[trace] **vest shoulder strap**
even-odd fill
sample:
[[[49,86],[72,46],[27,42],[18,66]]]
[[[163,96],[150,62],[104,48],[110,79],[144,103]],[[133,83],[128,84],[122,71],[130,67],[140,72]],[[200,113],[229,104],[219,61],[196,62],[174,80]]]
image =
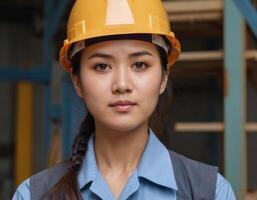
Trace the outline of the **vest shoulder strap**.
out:
[[[40,172],[34,175],[30,178],[30,186],[31,196],[31,200],[49,200],[51,199],[49,195],[46,195],[46,194],[51,188],[55,186],[55,185],[66,172],[67,172],[68,168],[68,162],[64,162],[52,167],[51,167]]]
[[[170,156],[172,163],[175,177],[178,188],[177,196],[177,200],[215,200],[216,183],[218,168],[214,166],[212,166],[196,161],[190,159],[184,156],[179,154],[172,151],[169,151]]]

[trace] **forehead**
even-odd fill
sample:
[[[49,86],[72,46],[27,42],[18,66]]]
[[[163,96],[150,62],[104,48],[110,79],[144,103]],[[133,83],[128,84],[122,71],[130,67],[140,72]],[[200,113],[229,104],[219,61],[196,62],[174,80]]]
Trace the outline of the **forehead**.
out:
[[[156,47],[157,46],[152,43],[144,41],[131,39],[127,40],[125,39],[121,39],[123,40],[115,40],[105,41],[94,44],[91,45],[85,48],[83,54],[88,54],[99,51],[108,52],[108,54],[125,53],[131,53],[139,51],[147,51],[152,54],[158,56],[158,52]]]

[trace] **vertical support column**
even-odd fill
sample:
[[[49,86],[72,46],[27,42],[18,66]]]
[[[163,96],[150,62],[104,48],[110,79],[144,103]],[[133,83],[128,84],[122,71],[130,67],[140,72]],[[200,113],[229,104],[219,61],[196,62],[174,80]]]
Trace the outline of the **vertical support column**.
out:
[[[53,0],[44,0],[45,23],[44,28],[44,57],[43,55],[44,62],[44,66],[50,69],[48,70],[52,72],[52,63],[54,59],[54,52],[56,51],[53,45],[53,39],[54,35],[58,29],[59,24],[70,2],[69,0],[60,0],[56,2],[59,2],[55,4]],[[51,114],[53,110],[51,91],[52,85],[52,79],[48,84],[47,82],[44,89],[45,99],[45,120],[44,118],[45,123],[44,128],[45,126],[44,134],[45,132],[45,143],[44,150],[47,151],[50,149],[51,131],[51,122],[52,118]],[[60,105],[53,105],[56,107],[60,107]]]
[[[32,84],[24,82],[18,83],[17,92],[17,115],[16,122],[16,149],[15,151],[16,163],[15,167],[16,185],[18,185],[25,179],[32,175],[32,154],[33,150],[32,146],[33,142],[32,143],[33,115],[33,109],[32,111],[33,103],[33,88]]]
[[[62,155],[64,159],[68,159],[70,157],[71,153],[71,145],[73,141],[72,138],[72,131],[71,126],[72,126],[71,122],[72,120],[71,103],[72,105],[71,98],[71,84],[68,74],[64,75],[62,83],[62,112],[62,151],[63,149]]]
[[[225,115],[225,175],[231,184],[236,194],[238,200],[244,199],[246,188],[246,136],[245,131],[246,109],[246,67],[244,55],[245,47],[245,25],[242,16],[232,0],[224,0],[224,37],[225,59],[224,63],[225,73],[225,109],[224,107]]]
[[[51,34],[51,18],[53,14],[54,11],[53,2],[52,0],[45,0],[44,3],[45,22],[44,27],[43,49],[43,61],[44,67],[48,68],[50,73],[51,71],[53,53],[52,43]],[[43,151],[48,152],[50,144],[51,130],[51,121],[50,117],[51,111],[51,89],[50,87],[51,81],[44,85],[44,147]],[[46,160],[48,158],[44,158],[46,162]]]

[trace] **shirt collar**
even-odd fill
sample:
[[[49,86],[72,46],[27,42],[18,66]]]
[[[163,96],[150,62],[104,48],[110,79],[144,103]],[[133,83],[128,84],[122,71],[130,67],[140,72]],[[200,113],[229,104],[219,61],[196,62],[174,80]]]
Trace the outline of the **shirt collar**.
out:
[[[168,150],[159,140],[151,129],[149,129],[149,134],[147,143],[137,168],[138,177],[142,177],[156,184],[164,186],[172,189],[177,190],[177,186],[171,161]],[[92,133],[88,141],[88,148],[80,170],[78,174],[78,184],[80,189],[81,189],[90,182],[95,180],[99,174],[94,151],[94,133]]]
[[[145,149],[139,163],[138,168],[138,176],[146,179],[159,185],[161,185],[172,189],[177,190],[177,185],[175,179],[173,168],[169,153],[166,147],[159,140],[151,129],[149,129],[149,134],[148,141],[146,145]]]

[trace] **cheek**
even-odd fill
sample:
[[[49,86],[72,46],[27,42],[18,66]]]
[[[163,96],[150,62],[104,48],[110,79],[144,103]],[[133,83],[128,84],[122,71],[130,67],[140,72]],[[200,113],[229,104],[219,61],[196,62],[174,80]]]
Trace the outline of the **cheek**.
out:
[[[161,79],[161,73],[158,71],[154,72],[156,73],[151,73],[151,76],[147,76],[140,79],[138,79],[137,84],[139,89],[138,90],[139,93],[142,99],[145,103],[146,108],[153,109],[154,109],[158,101],[160,91]]]
[[[107,85],[105,81],[104,80],[95,78],[95,77],[88,74],[88,75],[83,77],[82,80],[82,88],[83,92],[84,100],[88,107],[96,105],[101,105],[101,101],[105,100],[103,95],[106,91],[107,89]]]

